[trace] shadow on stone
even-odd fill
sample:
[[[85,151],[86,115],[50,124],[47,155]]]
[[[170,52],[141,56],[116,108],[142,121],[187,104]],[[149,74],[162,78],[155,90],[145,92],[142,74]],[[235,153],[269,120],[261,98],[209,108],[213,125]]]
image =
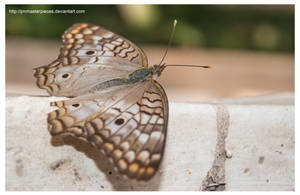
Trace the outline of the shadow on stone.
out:
[[[89,158],[93,159],[100,171],[105,173],[106,177],[110,182],[115,190],[124,191],[136,190],[143,191],[148,191],[146,190],[152,191],[159,190],[160,183],[161,179],[161,175],[158,169],[156,174],[153,178],[148,181],[139,181],[127,178],[127,177],[120,174],[109,161],[107,157],[101,152],[91,144],[82,139],[80,139],[70,135],[61,135],[57,136],[53,136],[51,140],[51,144],[56,147],[65,145],[69,145],[74,147],[77,151],[82,152]]]

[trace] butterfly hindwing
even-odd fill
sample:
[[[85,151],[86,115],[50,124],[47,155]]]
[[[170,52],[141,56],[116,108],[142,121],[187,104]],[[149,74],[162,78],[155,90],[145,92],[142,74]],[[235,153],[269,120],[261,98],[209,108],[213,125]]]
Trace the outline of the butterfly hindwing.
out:
[[[53,104],[60,108],[48,114],[48,122],[50,133],[54,135],[67,133],[75,136],[82,137],[88,141],[92,142],[97,148],[104,150],[105,154],[111,158],[119,171],[129,177],[144,180],[151,178],[157,170],[161,160],[163,153],[166,136],[168,116],[168,102],[165,93],[160,85],[155,81],[150,81],[130,87],[131,90],[124,88],[117,91],[125,94],[111,105],[107,98],[103,106],[95,108],[97,100],[91,101],[85,99],[73,100],[62,102],[57,102]],[[85,112],[86,116],[79,112],[75,113],[76,108],[83,110],[89,110],[92,108],[98,111]],[[103,94],[101,102],[106,95]]]

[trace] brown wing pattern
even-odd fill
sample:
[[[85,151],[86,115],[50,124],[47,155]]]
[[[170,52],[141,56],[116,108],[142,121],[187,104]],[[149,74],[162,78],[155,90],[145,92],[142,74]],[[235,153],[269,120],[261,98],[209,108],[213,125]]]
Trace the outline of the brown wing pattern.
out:
[[[55,73],[62,65],[61,61],[58,59],[54,61],[46,66],[39,67],[34,69],[35,71],[34,76],[35,76],[37,80],[36,81],[37,86],[42,89],[46,89],[49,94],[51,95],[55,95],[60,89],[60,85],[54,82],[55,80]]]
[[[64,65],[73,64],[96,63],[102,63],[102,58],[108,57],[110,58],[112,57],[124,59],[128,61],[136,64],[140,67],[147,67],[147,60],[146,56],[142,50],[134,44],[128,40],[104,28],[92,24],[82,23],[78,23],[69,28],[62,36],[63,41],[63,45],[61,49],[60,57]]]
[[[168,103],[166,95],[163,89],[156,81],[152,80],[148,88],[142,92],[142,96],[137,100],[130,104],[125,103],[121,100],[104,111],[85,120],[78,121],[74,116],[70,115],[63,102],[56,102],[52,104],[60,108],[48,114],[48,120],[49,130],[52,135],[64,134],[66,133],[83,138],[90,142],[99,149],[104,151],[106,155],[110,157],[119,171],[131,178],[135,178],[141,180],[148,180],[155,174],[162,159],[167,130],[168,114]],[[80,102],[72,104],[80,108]]]

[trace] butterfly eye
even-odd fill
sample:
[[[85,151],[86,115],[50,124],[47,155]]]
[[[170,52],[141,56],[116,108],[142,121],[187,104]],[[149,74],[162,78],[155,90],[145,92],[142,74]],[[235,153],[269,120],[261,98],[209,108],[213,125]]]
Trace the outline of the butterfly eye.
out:
[[[71,74],[70,73],[66,73],[62,75],[63,80],[64,79],[67,79],[71,77]]]
[[[124,119],[122,118],[120,118],[116,120],[115,123],[117,125],[122,125],[124,123]]]
[[[72,104],[72,106],[77,108],[81,105],[77,103],[76,104]]]
[[[87,51],[86,54],[88,55],[92,55],[96,52],[91,50],[89,51]]]

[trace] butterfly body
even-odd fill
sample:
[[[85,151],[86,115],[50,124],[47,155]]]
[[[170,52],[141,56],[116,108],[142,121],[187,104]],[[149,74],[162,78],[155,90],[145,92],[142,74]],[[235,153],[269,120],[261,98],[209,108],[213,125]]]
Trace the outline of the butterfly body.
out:
[[[130,74],[127,80],[126,81],[126,82],[131,83],[135,83],[147,80],[147,79],[151,78],[152,74],[153,74],[151,70],[152,69],[144,68],[143,69],[139,69]]]
[[[104,152],[111,160],[120,173],[139,180],[148,180],[155,174],[162,159],[166,137],[168,118],[168,102],[166,94],[158,82],[154,80],[153,76],[160,76],[165,66],[155,65],[149,68],[146,55],[141,49],[126,39],[101,27],[90,24],[82,23],[71,26],[63,35],[63,43],[58,58],[50,64],[36,68],[34,75],[37,79],[37,86],[47,90],[50,95],[72,97],[68,100],[52,102],[51,105],[59,108],[49,113],[47,121],[50,134],[54,136],[64,134],[68,134],[85,140]]]

